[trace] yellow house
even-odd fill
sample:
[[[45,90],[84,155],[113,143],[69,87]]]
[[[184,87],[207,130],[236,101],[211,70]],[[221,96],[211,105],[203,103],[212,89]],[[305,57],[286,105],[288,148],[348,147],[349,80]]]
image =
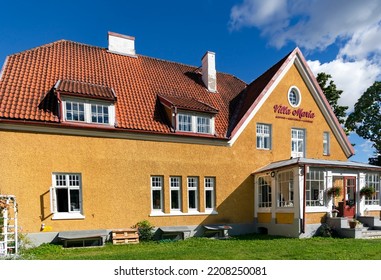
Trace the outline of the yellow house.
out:
[[[214,52],[208,52],[201,58],[201,67],[166,61],[136,54],[134,38],[110,32],[108,49],[62,40],[8,56],[0,73],[0,194],[15,195],[18,203],[18,227],[36,243],[50,242],[63,232],[86,232],[130,227],[143,220],[148,220],[158,229],[186,229],[186,236],[202,235],[206,226],[231,226],[230,234],[258,232],[299,237],[313,236],[335,205],[341,213],[340,222],[348,216],[380,216],[380,168],[366,164],[354,163],[346,160],[353,154],[353,149],[324,96],[299,49],[294,50],[249,85],[234,76],[216,71]],[[372,185],[376,191],[372,197],[362,198],[358,192],[364,185]],[[341,198],[331,199],[326,191],[333,186],[340,186],[343,191]]]

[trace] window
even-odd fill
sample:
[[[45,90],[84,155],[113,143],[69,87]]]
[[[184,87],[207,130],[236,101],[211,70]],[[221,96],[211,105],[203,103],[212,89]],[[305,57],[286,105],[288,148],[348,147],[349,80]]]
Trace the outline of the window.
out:
[[[325,187],[324,180],[324,171],[322,170],[312,170],[311,167],[309,171],[306,175],[306,206],[324,206],[324,191]]]
[[[305,131],[302,129],[292,129],[291,132],[291,157],[295,158],[298,157],[304,157],[305,155],[305,151],[304,153],[305,147]]]
[[[266,176],[262,176],[258,178],[258,202],[258,206],[259,208],[270,207],[272,206],[271,189],[271,177],[267,175]]]
[[[330,151],[330,136],[329,132],[323,132],[323,155],[329,155]]]
[[[256,129],[257,134],[256,138],[257,148],[260,149],[264,149],[268,150],[271,149],[271,126],[266,124],[257,124],[257,131]]]
[[[191,211],[197,211],[198,209],[198,178],[196,177],[188,177],[188,209]]]
[[[152,210],[156,211],[158,210],[163,211],[163,178],[160,176],[152,176],[151,178],[151,182],[152,202]]]
[[[66,120],[71,121],[79,121],[84,122],[85,120],[84,103],[80,102],[66,101]]]
[[[283,172],[278,174],[278,187],[277,191],[278,197],[278,207],[293,207],[294,205],[294,197],[293,176],[293,172],[291,171],[286,171],[288,172]]]
[[[71,174],[57,173],[53,175],[53,183],[50,191],[51,199],[51,210],[54,215],[53,218],[63,218],[84,217],[80,215],[82,211],[81,184],[81,174]]]
[[[215,178],[213,177],[207,177],[204,179],[205,197],[205,209],[208,210],[213,210],[215,207]]]
[[[181,209],[181,178],[179,177],[170,177],[170,186],[171,204],[171,210],[176,210],[180,211]]]
[[[299,89],[297,87],[293,86],[294,87],[291,87],[288,93],[288,98],[289,104],[293,107],[297,107],[299,106],[301,101],[301,97]]]
[[[93,123],[108,124],[109,122],[109,117],[108,106],[96,104],[92,104],[91,107],[91,111],[92,121]]]
[[[365,205],[380,205],[380,179],[379,174],[375,173],[368,173],[367,175],[366,173],[365,185],[368,186],[372,186],[375,190],[375,194],[370,198],[365,197]]]
[[[90,123],[97,124],[114,125],[115,121],[115,111],[114,104],[106,102],[90,100],[80,99],[63,99],[64,106],[63,107],[64,112],[63,113],[65,121],[76,122]]]
[[[197,132],[200,133],[210,133],[210,118],[206,117],[198,116],[196,117],[197,121]]]
[[[180,131],[198,133],[209,134],[213,134],[214,132],[214,118],[208,115],[204,114],[195,114],[182,112],[177,114],[177,129]]]
[[[178,114],[178,129],[181,131],[186,131],[190,132],[193,131],[192,126],[192,119],[190,115],[184,114]]]

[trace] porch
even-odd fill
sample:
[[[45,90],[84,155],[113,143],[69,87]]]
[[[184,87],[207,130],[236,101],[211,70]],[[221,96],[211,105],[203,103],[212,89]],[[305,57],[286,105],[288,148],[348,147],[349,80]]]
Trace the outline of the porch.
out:
[[[350,227],[349,222],[351,219],[347,217],[327,217],[327,223],[331,229],[333,229],[340,237],[362,239],[381,239],[381,221],[379,217],[362,216],[358,216],[356,219],[359,223],[353,228]]]
[[[360,163],[300,158],[295,158],[272,163],[254,172],[255,180],[255,197],[254,218],[257,230],[262,230],[272,235],[280,235],[300,237],[313,237],[321,226],[329,220],[329,225],[344,237],[361,238],[381,236],[381,223],[380,219],[381,203],[380,189],[381,167]],[[375,190],[368,198],[361,194],[361,190],[366,186],[370,186]],[[350,229],[348,221],[357,216],[361,223],[354,229]],[[333,218],[334,211],[338,212],[338,218]],[[330,190],[339,190],[333,194]]]

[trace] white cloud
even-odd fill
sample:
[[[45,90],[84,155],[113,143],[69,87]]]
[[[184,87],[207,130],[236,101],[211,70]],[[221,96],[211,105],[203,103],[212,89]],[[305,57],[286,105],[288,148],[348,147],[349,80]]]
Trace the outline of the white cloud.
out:
[[[245,0],[232,8],[229,22],[231,30],[247,27],[255,27],[261,30],[261,34],[269,39],[269,43],[275,47],[281,48],[291,41],[306,51],[322,51],[334,44],[337,48],[337,55],[335,59],[329,62],[309,61],[310,66],[315,75],[319,72],[324,72],[330,74],[337,87],[343,91],[340,101],[341,105],[349,106],[350,111],[363,92],[377,79],[381,77],[381,5],[379,0],[368,0],[364,1],[350,0],[312,0],[308,1],[302,0]]]
[[[339,101],[339,105],[349,106],[349,113],[353,110],[354,105],[365,90],[370,86],[371,86],[376,79],[381,73],[381,69],[379,65],[373,63],[365,59],[354,61],[345,61],[342,59],[337,59],[330,62],[322,63],[319,61],[307,61],[310,67],[315,76],[320,72],[330,73],[338,89],[343,90],[343,92]]]
[[[240,27],[247,26],[265,27],[268,25],[272,25],[277,28],[282,28],[287,26],[281,23],[288,19],[286,5],[287,7],[287,0],[260,1],[244,0],[243,4],[234,6],[231,11],[231,18],[230,27],[232,30],[242,28]]]
[[[231,30],[239,29],[245,27],[256,27],[260,29],[263,35],[268,37],[271,44],[279,48],[291,41],[294,42],[299,46],[308,50],[324,49],[328,46],[334,43],[342,40],[346,41],[358,34],[362,34],[371,26],[376,26],[379,22],[381,18],[381,6],[378,0],[368,0],[364,1],[350,0],[312,0],[308,1],[302,0],[246,0],[241,4],[237,5],[232,8],[229,23]]]

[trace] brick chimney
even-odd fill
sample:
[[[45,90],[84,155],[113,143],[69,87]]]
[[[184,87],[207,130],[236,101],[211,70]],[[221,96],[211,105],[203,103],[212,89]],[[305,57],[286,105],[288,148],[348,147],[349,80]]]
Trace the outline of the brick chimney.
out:
[[[108,50],[111,52],[123,55],[131,56],[135,57],[136,56],[135,45],[135,37],[120,34],[112,32],[108,32]]]
[[[216,76],[215,57],[215,53],[213,52],[207,51],[203,57],[202,58],[202,79],[205,85],[210,92],[217,92],[217,81]]]

